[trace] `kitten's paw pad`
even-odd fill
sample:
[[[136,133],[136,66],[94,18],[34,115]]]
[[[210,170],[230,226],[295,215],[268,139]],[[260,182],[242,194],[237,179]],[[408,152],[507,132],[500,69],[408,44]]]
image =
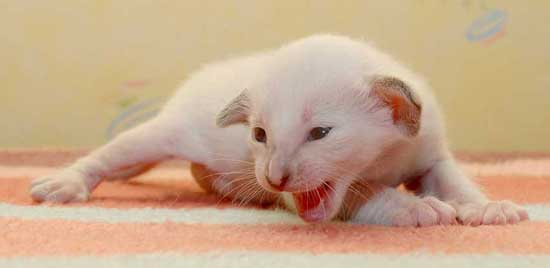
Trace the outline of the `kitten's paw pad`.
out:
[[[75,172],[64,172],[36,179],[31,184],[30,189],[30,193],[33,200],[40,202],[64,203],[69,202],[79,202],[86,201],[89,195],[89,191],[84,179],[81,175]]]
[[[525,209],[509,201],[498,201],[496,202],[490,202],[485,204],[471,203],[459,205],[457,207],[459,220],[465,225],[477,226],[482,225],[491,225],[514,224],[529,218]]]
[[[391,225],[403,227],[408,226],[428,226],[442,224],[447,225],[456,223],[456,210],[451,206],[441,201],[434,197],[426,197],[416,201],[409,206],[397,210],[391,221]]]

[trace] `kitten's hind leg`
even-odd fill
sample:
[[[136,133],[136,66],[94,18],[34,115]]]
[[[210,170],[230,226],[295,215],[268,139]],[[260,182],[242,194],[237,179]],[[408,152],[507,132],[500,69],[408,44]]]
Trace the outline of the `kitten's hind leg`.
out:
[[[235,172],[229,172],[229,174],[219,173],[209,170],[206,166],[195,163],[191,163],[191,173],[198,184],[207,192],[213,192],[225,198],[228,198],[243,204],[268,205],[274,204],[278,200],[278,195],[267,191],[260,186],[256,181],[255,177],[245,175],[245,173]]]
[[[54,174],[39,178],[32,182],[30,190],[31,196],[35,201],[62,202],[84,201],[88,199],[90,193],[104,178],[117,179],[125,179],[142,170],[138,168],[131,172],[124,174],[124,170],[129,171],[136,166],[146,167],[151,164],[161,161],[174,155],[176,133],[165,127],[159,122],[154,119],[135,128],[123,133],[107,144],[75,162],[74,164]]]

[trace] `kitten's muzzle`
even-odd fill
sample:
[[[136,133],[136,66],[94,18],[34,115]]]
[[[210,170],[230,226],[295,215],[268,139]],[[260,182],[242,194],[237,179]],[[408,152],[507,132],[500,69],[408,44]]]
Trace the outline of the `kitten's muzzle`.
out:
[[[289,179],[289,175],[285,175],[277,179],[273,179],[269,177],[266,177],[266,180],[270,186],[276,190],[281,192],[285,190],[284,189]]]

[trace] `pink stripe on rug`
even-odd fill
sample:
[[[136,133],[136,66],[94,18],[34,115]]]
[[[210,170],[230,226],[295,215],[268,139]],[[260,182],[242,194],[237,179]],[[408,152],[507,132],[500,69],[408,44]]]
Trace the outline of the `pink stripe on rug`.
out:
[[[217,196],[205,193],[191,178],[182,177],[178,180],[156,182],[156,185],[136,183],[119,183],[107,182],[100,185],[93,194],[89,202],[81,204],[69,204],[63,206],[91,206],[125,208],[153,207],[158,208],[185,208],[214,206],[225,207],[232,206],[228,199],[223,201]],[[550,177],[491,176],[493,177],[482,177],[475,179],[483,188],[491,199],[497,200],[506,199],[523,204],[550,203]],[[4,179],[0,185],[0,202],[6,202],[14,204],[33,204],[28,192],[30,179],[26,178]],[[152,178],[146,181],[152,183]]]
[[[101,223],[87,223],[58,220],[40,220],[30,221],[14,219],[0,219],[0,256],[23,256],[56,255],[72,256],[77,255],[106,255],[165,251],[170,252],[198,252],[226,250],[287,251],[304,251],[316,253],[358,253],[362,252],[379,253],[410,253],[417,250],[450,254],[459,253],[471,253],[484,254],[494,252],[506,254],[550,254],[550,223],[526,222],[513,226],[489,226],[475,227],[453,226],[448,227],[440,226],[421,228],[399,228],[368,226],[356,226],[336,224],[294,225],[236,225],[232,224],[216,225],[163,223],[157,224],[121,223],[117,224]]]

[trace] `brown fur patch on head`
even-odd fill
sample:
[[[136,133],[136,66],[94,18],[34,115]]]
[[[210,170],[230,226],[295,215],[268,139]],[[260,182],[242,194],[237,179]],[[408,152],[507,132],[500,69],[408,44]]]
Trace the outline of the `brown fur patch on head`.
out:
[[[303,111],[302,118],[303,122],[308,122],[312,117],[312,109],[310,104],[306,104]]]
[[[372,89],[371,93],[378,97],[383,104],[389,107],[392,111],[392,118],[394,123],[403,130],[409,136],[415,136],[418,132],[420,128],[420,118],[422,107],[417,97],[415,96],[413,91],[402,81],[393,77],[377,77],[372,80],[371,85]]]

